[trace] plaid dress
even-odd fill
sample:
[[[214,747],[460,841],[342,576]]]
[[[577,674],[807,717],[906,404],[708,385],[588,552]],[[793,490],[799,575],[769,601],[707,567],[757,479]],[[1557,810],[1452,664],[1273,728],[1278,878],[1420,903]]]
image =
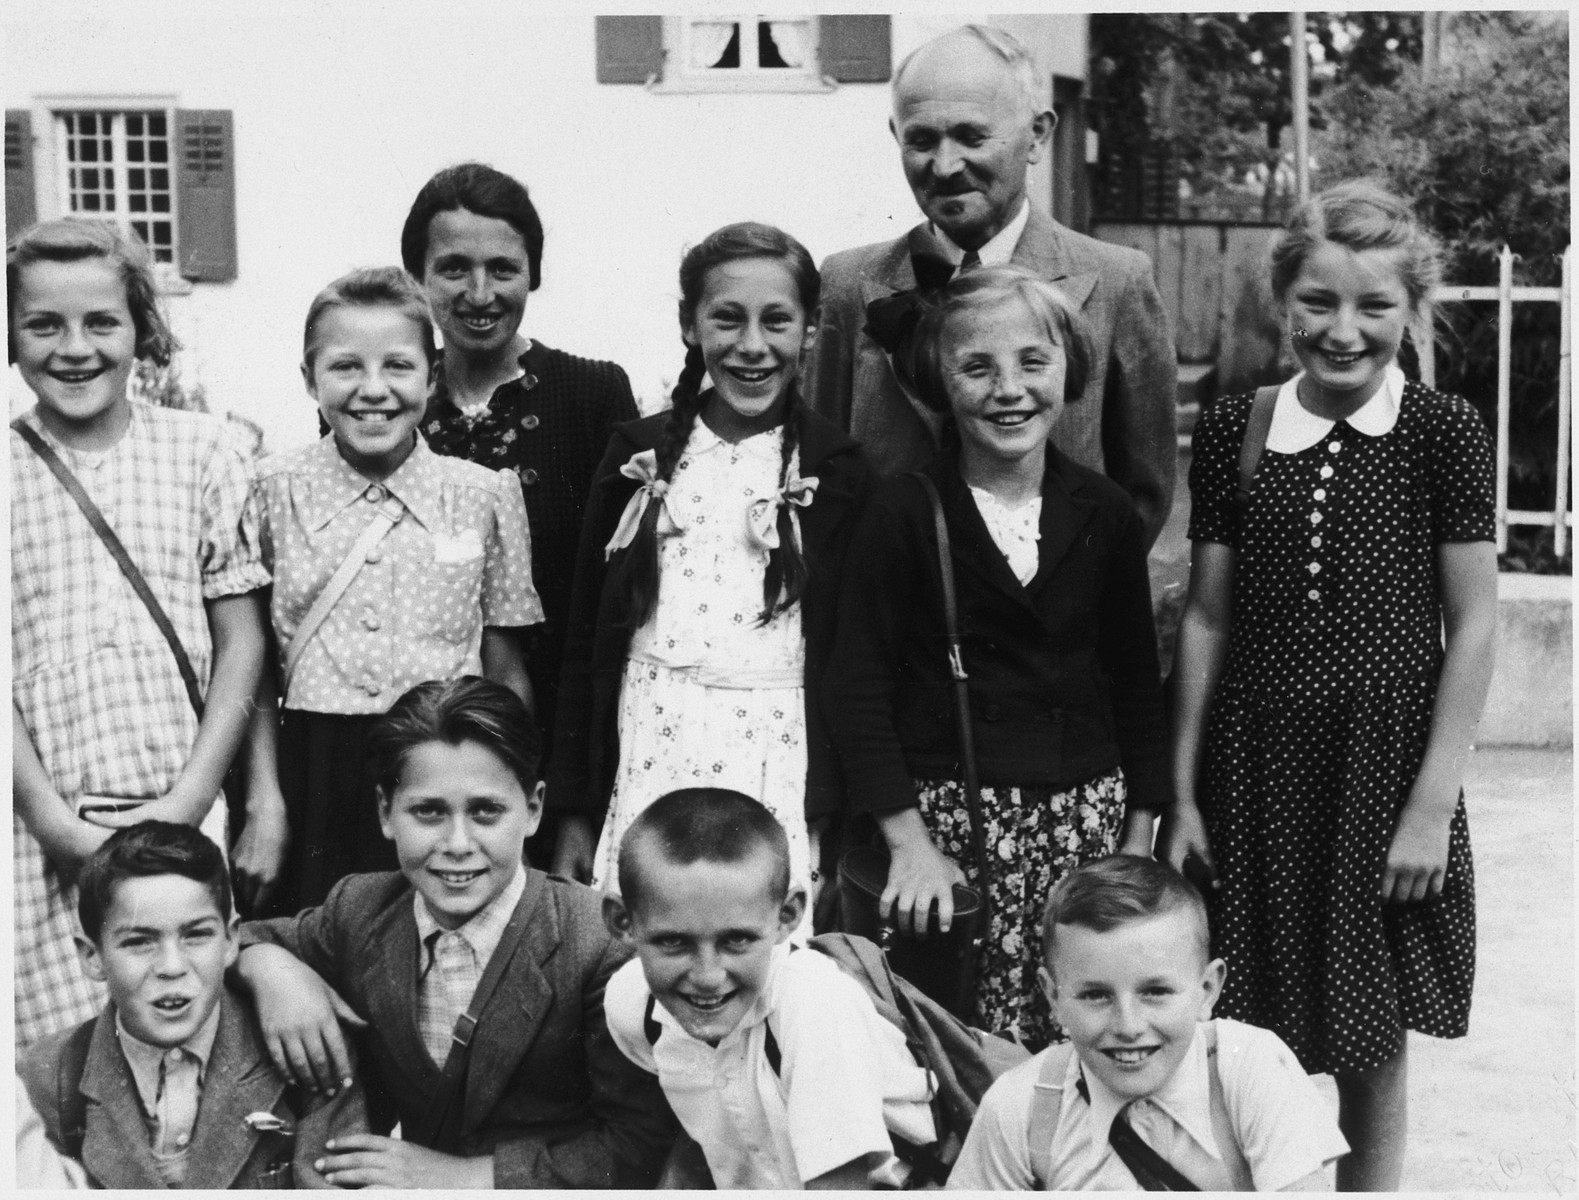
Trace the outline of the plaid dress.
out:
[[[155,798],[165,793],[178,778],[197,733],[197,722],[169,646],[80,511],[36,454],[13,432],[11,436],[12,633],[13,699],[53,786],[68,803],[81,794]],[[248,483],[246,462],[220,419],[133,403],[130,427],[116,445],[103,453],[81,453],[54,445],[115,530],[166,610],[202,682],[208,680],[213,654],[203,601],[248,592],[269,582],[243,515]],[[102,1007],[103,989],[83,975],[71,939],[77,928],[75,887],[54,869],[20,819],[14,816],[14,850],[16,1043],[19,1050],[51,1031],[82,1023]],[[223,823],[223,805],[216,805],[209,818]],[[24,418],[42,432],[35,412]]]

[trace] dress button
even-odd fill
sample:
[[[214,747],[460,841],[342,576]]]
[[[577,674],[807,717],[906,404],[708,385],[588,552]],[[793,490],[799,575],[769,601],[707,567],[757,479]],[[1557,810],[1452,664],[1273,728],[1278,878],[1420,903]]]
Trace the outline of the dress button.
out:
[[[539,477],[536,469],[528,468],[521,472],[520,477],[524,485],[531,486],[537,482]]]
[[[363,685],[363,689],[369,696],[378,696],[383,689],[381,685],[377,682],[369,681]]]
[[[983,714],[986,720],[990,722],[995,722],[1001,720],[1002,712],[1000,706],[995,703],[989,703],[984,707]]]
[[[540,419],[537,414],[529,414],[522,419],[521,423],[522,427],[528,430],[536,429],[540,423]]]
[[[1324,488],[1319,488],[1315,490],[1313,499],[1319,502],[1326,500],[1326,492]]]
[[[1342,448],[1342,445],[1340,441],[1335,440],[1328,443],[1327,448],[1330,453],[1336,454],[1340,452]]]
[[[520,385],[523,390],[530,390],[538,384],[538,378],[534,375],[529,373],[522,376],[520,380]]]
[[[178,1146],[184,1147],[188,1145],[190,1140],[190,1135],[186,1134],[182,1134],[177,1137],[176,1142]]]
[[[1313,535],[1311,539],[1311,544],[1312,548],[1320,548],[1322,544],[1322,539],[1320,535]]]
[[[1313,601],[1319,601],[1321,595],[1319,590],[1312,588],[1307,594],[1309,599]]]
[[[374,612],[368,611],[363,614],[362,621],[364,627],[370,631],[376,631],[381,628],[382,623],[380,617]]]
[[[1319,574],[1321,568],[1321,564],[1314,561],[1308,564],[1307,569],[1311,575]]]
[[[1331,478],[1334,474],[1334,468],[1329,465],[1324,465],[1320,471],[1321,478],[1326,479]]]
[[[369,564],[377,564],[382,560],[383,554],[381,549],[374,547],[367,552],[365,558],[365,562]]]
[[[364,497],[369,503],[380,504],[385,497],[385,491],[380,485],[374,484],[368,487],[364,493]]]
[[[1314,525],[1319,525],[1323,519],[1321,512],[1314,512],[1310,514],[1310,522]]]

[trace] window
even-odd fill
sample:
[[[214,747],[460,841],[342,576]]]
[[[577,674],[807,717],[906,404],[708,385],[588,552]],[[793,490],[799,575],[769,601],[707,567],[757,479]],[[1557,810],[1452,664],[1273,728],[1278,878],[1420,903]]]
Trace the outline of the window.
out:
[[[880,83],[889,80],[891,56],[890,18],[885,15],[821,16],[728,15],[596,17],[597,80],[607,84],[642,84],[657,92],[738,91],[827,91],[842,83]]]
[[[57,167],[60,172],[59,190],[64,214],[107,220],[138,236],[150,248],[156,263],[176,262],[174,181],[172,175],[169,113],[162,111],[104,111],[80,110],[55,113]]]

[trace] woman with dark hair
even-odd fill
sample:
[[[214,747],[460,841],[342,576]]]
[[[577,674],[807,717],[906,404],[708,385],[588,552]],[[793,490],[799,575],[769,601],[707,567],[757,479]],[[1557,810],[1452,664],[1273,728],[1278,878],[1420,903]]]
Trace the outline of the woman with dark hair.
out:
[[[1153,809],[1170,798],[1161,692],[1141,523],[1128,496],[1107,478],[1074,463],[1048,441],[1066,403],[1080,398],[1089,362],[1088,335],[1075,307],[1055,287],[1016,267],[982,267],[957,277],[895,344],[895,371],[922,403],[946,416],[944,452],[924,470],[941,497],[957,591],[963,665],[969,677],[988,879],[979,878],[951,695],[952,679],[933,510],[921,481],[904,475],[882,484],[855,528],[841,584],[835,644],[824,679],[824,699],[852,810],[874,817],[893,856],[882,904],[894,910],[901,930],[925,929],[934,903],[943,930],[953,921],[953,883],[965,882],[989,893],[990,926],[976,960],[980,1027],[1017,1030],[1034,1047],[1048,1041],[1052,1020],[1039,984],[1040,915],[1052,885],[1073,867],[1121,849],[1149,855]]]
[[[421,430],[434,452],[516,472],[527,508],[533,552],[532,572],[545,619],[526,633],[525,658],[535,697],[535,716],[546,735],[552,733],[576,548],[591,478],[616,424],[638,416],[627,374],[617,364],[573,356],[525,336],[520,329],[529,294],[539,288],[544,238],[542,224],[526,188],[512,176],[473,161],[440,170],[417,193],[401,234],[402,262],[426,290],[444,346],[437,381]]]

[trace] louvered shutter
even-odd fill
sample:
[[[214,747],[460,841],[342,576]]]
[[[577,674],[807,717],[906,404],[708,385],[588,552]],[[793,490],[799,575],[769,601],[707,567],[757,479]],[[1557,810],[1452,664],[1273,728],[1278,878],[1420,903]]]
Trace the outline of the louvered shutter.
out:
[[[31,130],[31,111],[24,109],[5,111],[4,156],[5,199],[5,233],[8,242],[36,221],[36,203],[34,177],[34,151]]]
[[[237,274],[233,121],[230,110],[179,110],[175,113],[178,205],[177,236],[180,274],[189,280],[205,282],[233,281]]]
[[[596,54],[596,78],[599,83],[642,84],[661,74],[663,63],[663,18],[659,16],[597,16],[595,20]]]
[[[819,22],[819,54],[822,73],[838,82],[887,82],[892,74],[890,17],[883,15],[822,16]]]

